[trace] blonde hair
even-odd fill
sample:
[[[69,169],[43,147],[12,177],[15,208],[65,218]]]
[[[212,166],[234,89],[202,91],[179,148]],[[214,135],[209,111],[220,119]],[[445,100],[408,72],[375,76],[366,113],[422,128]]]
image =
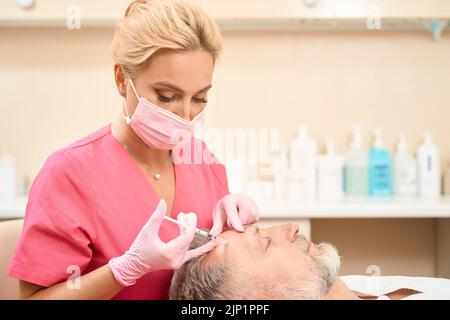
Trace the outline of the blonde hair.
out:
[[[199,49],[204,49],[212,55],[214,61],[216,61],[222,49],[222,39],[219,27],[200,7],[182,0],[133,0],[125,11],[125,16],[119,23],[115,31],[111,48],[113,58],[116,64],[120,65],[128,76],[133,77],[147,67],[150,59],[157,51],[164,50],[185,51]]]

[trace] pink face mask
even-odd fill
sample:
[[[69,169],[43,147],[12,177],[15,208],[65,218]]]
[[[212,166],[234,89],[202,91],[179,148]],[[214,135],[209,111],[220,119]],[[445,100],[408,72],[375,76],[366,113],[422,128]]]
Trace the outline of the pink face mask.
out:
[[[137,135],[150,147],[162,150],[171,150],[178,146],[190,141],[196,131],[203,126],[205,111],[206,107],[191,121],[186,120],[165,109],[159,107],[153,104],[144,98],[139,96],[131,79],[129,79],[134,92],[139,101],[132,117],[130,119],[127,108],[124,101],[124,106],[126,114],[124,117],[127,124],[131,126]]]

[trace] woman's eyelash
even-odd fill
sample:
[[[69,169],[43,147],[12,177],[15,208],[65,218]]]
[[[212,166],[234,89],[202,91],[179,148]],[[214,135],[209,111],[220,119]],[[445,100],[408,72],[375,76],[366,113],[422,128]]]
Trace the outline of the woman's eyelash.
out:
[[[194,102],[201,103],[207,103],[208,101],[206,99],[194,98],[193,97]]]
[[[162,102],[171,102],[175,100],[174,98],[171,98],[160,95],[158,95],[158,100]],[[193,97],[193,101],[196,103],[207,103],[208,101],[206,99],[194,98]]]
[[[162,102],[171,102],[175,99],[167,97],[159,95],[158,96],[158,100]]]

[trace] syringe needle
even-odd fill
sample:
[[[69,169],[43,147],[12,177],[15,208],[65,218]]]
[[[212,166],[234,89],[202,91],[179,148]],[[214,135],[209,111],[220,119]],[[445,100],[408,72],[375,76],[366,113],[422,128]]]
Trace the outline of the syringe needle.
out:
[[[196,233],[198,233],[207,238],[210,240],[217,242],[219,244],[225,245],[229,242],[225,240],[220,238],[211,236],[207,231],[199,229],[200,228],[195,228]],[[179,224],[177,225],[182,225],[179,221],[172,218],[168,216],[164,216],[165,219],[174,223]]]
[[[199,229],[200,228],[195,228],[195,232],[200,234],[205,237],[208,237],[209,239],[209,233],[207,231]],[[165,219],[172,222],[177,224],[183,226],[183,224],[179,222],[179,221],[168,216],[164,216]]]

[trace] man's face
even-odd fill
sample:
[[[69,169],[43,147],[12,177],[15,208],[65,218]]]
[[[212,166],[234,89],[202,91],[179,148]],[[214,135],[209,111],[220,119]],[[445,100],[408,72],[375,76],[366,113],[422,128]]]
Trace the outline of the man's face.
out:
[[[243,233],[232,230],[223,233],[218,237],[229,242],[225,245],[219,245],[206,256],[205,264],[220,262],[237,271],[238,275],[245,277],[249,276],[261,282],[270,283],[284,282],[288,279],[302,281],[311,281],[315,279],[323,284],[322,294],[329,290],[330,281],[334,282],[340,266],[340,260],[335,248],[328,244],[320,244],[316,246],[302,235],[297,224],[291,223],[267,228],[260,228],[256,225],[246,227]]]

